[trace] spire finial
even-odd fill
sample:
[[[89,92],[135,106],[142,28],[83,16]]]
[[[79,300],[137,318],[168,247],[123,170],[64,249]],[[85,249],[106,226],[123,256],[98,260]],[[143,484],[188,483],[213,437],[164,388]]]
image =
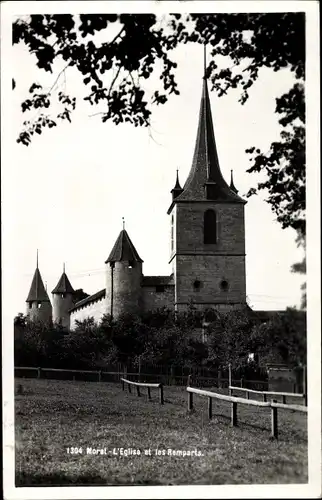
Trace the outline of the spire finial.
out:
[[[38,250],[37,248],[36,255],[36,267],[38,270]]]
[[[232,190],[233,191],[234,191],[237,195],[238,191],[235,186],[234,184],[233,177],[233,171],[231,168],[231,178],[230,187]]]
[[[125,220],[123,216],[122,218],[123,230],[125,230]]]
[[[204,44],[204,78],[206,81],[206,70],[207,66],[206,57],[206,41]]]
[[[65,273],[65,262],[63,262],[63,273]]]

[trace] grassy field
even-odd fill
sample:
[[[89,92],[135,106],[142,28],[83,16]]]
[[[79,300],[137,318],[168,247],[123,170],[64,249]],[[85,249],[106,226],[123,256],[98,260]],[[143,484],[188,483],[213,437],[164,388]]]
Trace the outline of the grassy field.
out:
[[[45,485],[146,485],[213,484],[260,484],[307,483],[307,418],[305,414],[279,410],[279,441],[270,440],[270,409],[238,405],[238,427],[232,428],[230,424],[230,404],[222,401],[213,400],[213,419],[209,421],[207,415],[207,399],[195,396],[193,414],[187,414],[187,394],[184,387],[164,387],[165,406],[159,404],[156,391],[152,390],[152,401],[148,401],[145,393],[140,398],[134,393],[123,392],[120,384],[26,379],[16,379],[16,386],[21,383],[24,393],[16,395],[15,404],[16,448],[16,486]],[[176,456],[168,454],[168,450],[196,451],[192,456]],[[87,454],[87,448],[106,449],[107,455]],[[121,449],[141,450],[141,455],[123,455]],[[82,449],[82,453],[74,454],[66,452],[71,447]],[[157,455],[155,449],[165,450],[165,455]],[[145,455],[144,450],[150,450],[151,455]]]

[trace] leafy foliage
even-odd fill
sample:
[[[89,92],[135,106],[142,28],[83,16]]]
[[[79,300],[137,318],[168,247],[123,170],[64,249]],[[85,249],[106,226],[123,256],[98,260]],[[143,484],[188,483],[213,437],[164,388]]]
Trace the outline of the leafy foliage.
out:
[[[297,273],[305,275],[306,273],[306,237],[299,230],[298,233],[296,241],[298,247],[302,247],[304,252],[304,254],[303,259],[299,262],[293,264],[291,269],[293,273]],[[301,305],[301,309],[306,310],[307,305],[306,282],[304,282],[301,286],[302,294]]]
[[[305,233],[305,110],[304,89],[305,67],[305,17],[303,13],[274,13],[244,14],[193,14],[185,16],[178,14],[170,14],[161,20],[152,14],[68,15],[32,15],[27,18],[16,20],[13,24],[13,44],[24,43],[36,59],[38,67],[47,72],[53,72],[56,61],[64,61],[64,66],[48,91],[35,82],[30,88],[31,97],[22,103],[22,112],[36,108],[40,111],[50,108],[59,80],[69,67],[77,69],[81,76],[87,93],[83,98],[92,105],[104,106],[99,113],[103,122],[111,120],[116,124],[128,122],[136,126],[149,126],[153,104],[165,104],[171,94],[180,94],[175,77],[177,65],[168,55],[180,44],[194,43],[207,44],[211,47],[211,58],[205,71],[218,95],[226,95],[232,88],[241,91],[239,100],[243,105],[249,97],[249,91],[259,77],[263,68],[269,68],[276,72],[288,68],[296,81],[290,91],[276,99],[276,113],[280,115],[281,135],[279,141],[273,142],[266,153],[255,147],[248,148],[251,164],[248,173],[266,173],[266,179],[248,192],[249,197],[263,189],[268,195],[267,200],[283,228],[290,227]],[[58,120],[72,120],[72,114],[76,106],[76,97],[58,94],[58,101],[63,105],[62,110],[55,118],[43,113],[32,123],[26,121],[17,141],[28,146],[34,133],[40,134],[44,127],[53,128]],[[157,72],[157,61],[162,67],[158,85],[162,86],[153,90],[151,96],[144,88],[144,81]],[[106,41],[100,44],[95,41],[95,35],[103,30]]]
[[[275,362],[286,363],[292,366],[297,366],[300,364],[306,364],[306,316],[300,311],[293,309],[288,309],[285,314],[278,314],[272,317],[270,320],[259,325],[253,329],[251,338],[254,348],[264,362]]]
[[[213,312],[211,321],[202,327],[199,314],[192,310],[175,316],[171,311],[165,309],[152,313],[147,313],[141,317],[126,315],[114,321],[107,315],[97,324],[92,317],[77,323],[75,329],[68,333],[58,326],[46,326],[40,323],[34,323],[24,320],[23,333],[17,337],[15,345],[15,366],[37,366],[76,369],[94,369],[117,363],[139,367],[141,362],[150,365],[168,365],[194,368],[202,366],[225,370],[230,362],[234,369],[245,372],[250,368],[254,372],[255,366],[250,367],[248,355],[255,352],[262,363],[283,361],[294,365],[305,360],[305,315],[301,311],[289,310],[283,314],[276,314],[270,317],[265,322],[253,312],[246,310],[225,313]],[[203,330],[206,338],[201,337]]]

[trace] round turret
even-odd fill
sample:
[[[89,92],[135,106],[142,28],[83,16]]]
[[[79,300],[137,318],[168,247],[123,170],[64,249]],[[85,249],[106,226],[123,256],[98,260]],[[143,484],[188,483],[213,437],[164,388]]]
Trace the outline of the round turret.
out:
[[[70,314],[69,310],[74,306],[74,295],[75,293],[66,274],[65,269],[56,287],[52,290],[53,308],[53,323],[60,324],[65,328],[70,329]]]
[[[140,312],[141,306],[142,259],[139,256],[126,231],[123,229],[118,238],[106,263],[106,290],[107,312],[115,319],[126,313],[136,314]]]
[[[35,271],[30,289],[28,296],[26,300],[26,315],[30,321],[40,321],[44,323],[50,323],[52,319],[52,308],[51,303],[46,290],[44,286],[43,282],[38,266],[38,251],[37,254],[37,266]]]

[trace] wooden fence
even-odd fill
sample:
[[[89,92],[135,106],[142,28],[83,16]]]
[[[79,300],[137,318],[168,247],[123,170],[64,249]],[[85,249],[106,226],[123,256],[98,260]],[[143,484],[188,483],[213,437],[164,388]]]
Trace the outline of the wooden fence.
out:
[[[147,388],[147,391],[148,399],[151,400],[151,388],[155,388],[159,389],[160,404],[163,405],[164,403],[164,397],[163,384],[145,383],[135,382],[128,380],[124,378],[121,378],[122,385],[122,389],[124,392],[125,388],[125,384],[128,384],[128,389],[130,394],[131,392],[131,386],[135,386],[137,390],[137,394],[140,398],[141,395],[140,390],[140,388]]]
[[[139,382],[152,383],[161,383],[165,385],[187,386],[187,376],[183,375],[179,376],[174,376],[163,373],[151,373],[125,372],[120,369],[116,371],[94,370],[58,369],[54,368],[32,367],[15,367],[15,376],[20,378],[23,377],[54,379],[77,380],[84,380],[104,382],[119,382],[122,377],[127,377]],[[229,378],[224,378],[193,376],[192,385],[196,385],[199,387],[213,387],[228,388],[229,384]],[[261,387],[266,382],[258,381],[249,381]],[[237,384],[240,380],[233,380],[232,382]]]
[[[282,397],[282,403],[286,405],[286,399],[287,397],[298,398],[303,399],[303,402],[306,407],[307,405],[307,398],[306,394],[293,393],[283,392],[263,391],[259,391],[246,388],[244,388],[233,386],[229,386],[229,393],[232,397],[234,389],[236,391],[240,391],[246,393],[246,398],[249,399],[251,394],[257,395],[261,395],[265,403],[267,400],[267,396],[277,396]]]
[[[208,416],[210,420],[212,417],[212,399],[217,399],[229,402],[231,403],[231,426],[237,426],[237,404],[244,404],[254,406],[271,408],[271,436],[276,439],[278,438],[278,416],[277,412],[278,408],[281,409],[296,411],[307,413],[307,407],[305,406],[281,404],[275,401],[268,402],[253,400],[220,394],[191,387],[187,387],[188,397],[188,411],[193,411],[193,394],[195,394],[208,397]]]

